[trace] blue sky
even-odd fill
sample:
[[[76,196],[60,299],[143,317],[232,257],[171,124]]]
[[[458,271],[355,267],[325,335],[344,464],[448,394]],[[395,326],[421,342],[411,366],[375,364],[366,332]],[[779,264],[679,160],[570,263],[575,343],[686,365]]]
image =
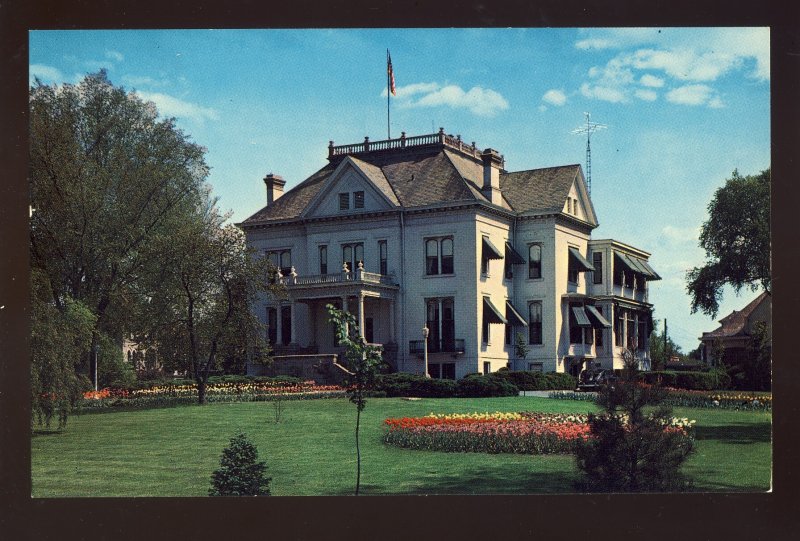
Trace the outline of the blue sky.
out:
[[[571,132],[584,124],[584,111],[608,127],[592,136],[592,199],[601,224],[592,237],[617,239],[652,252],[651,263],[664,279],[651,285],[656,319],[667,318],[671,337],[687,351],[697,346],[697,336],[717,326],[707,315],[689,313],[690,300],[685,291],[685,270],[704,262],[697,240],[710,198],[735,169],[750,175],[770,166],[770,89],[769,30],[765,28],[648,28],[644,29],[503,29],[32,31],[30,35],[30,73],[46,83],[75,83],[88,73],[106,68],[111,81],[155,103],[163,115],[177,117],[177,124],[208,150],[209,179],[223,209],[232,211],[234,221],[241,221],[265,205],[263,177],[270,172],[284,176],[290,189],[326,163],[328,140],[343,144],[387,138],[386,93],[386,48],[391,49],[397,92],[391,103],[391,136],[429,134],[441,128],[481,147],[497,148],[505,157],[508,171],[585,162],[585,138]],[[757,293],[726,290],[719,317],[748,303]]]

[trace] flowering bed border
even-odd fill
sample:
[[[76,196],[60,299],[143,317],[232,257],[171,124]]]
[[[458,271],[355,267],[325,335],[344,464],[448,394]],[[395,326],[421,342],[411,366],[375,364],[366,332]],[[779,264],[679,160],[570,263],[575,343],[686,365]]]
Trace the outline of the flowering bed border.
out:
[[[745,411],[772,411],[772,397],[771,393],[724,391],[704,391],[667,388],[668,394],[663,404],[675,407],[688,407],[716,409],[729,409]],[[548,394],[548,398],[583,401],[594,401],[597,396],[593,393],[580,393],[572,391],[555,391]]]

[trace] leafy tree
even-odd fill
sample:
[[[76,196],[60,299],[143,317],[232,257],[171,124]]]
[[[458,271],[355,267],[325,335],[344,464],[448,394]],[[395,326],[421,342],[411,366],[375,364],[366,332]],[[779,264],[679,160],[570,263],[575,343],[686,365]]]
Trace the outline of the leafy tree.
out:
[[[214,471],[212,475],[212,486],[209,490],[209,496],[270,496],[269,484],[272,478],[265,477],[266,465],[265,461],[258,461],[258,454],[257,449],[244,433],[239,433],[232,438],[228,447],[223,450],[220,462],[220,468]]]
[[[80,362],[83,351],[90,345],[95,318],[89,309],[79,302],[67,297],[61,298],[58,304],[52,301],[52,292],[47,276],[38,269],[33,269],[31,276],[31,384],[32,422],[49,427],[53,418],[57,418],[59,428],[64,428],[70,411],[83,392],[89,388],[90,384],[87,378],[78,376],[74,366]]]
[[[80,83],[48,86],[38,81],[30,88],[30,142],[29,165],[31,201],[33,209],[30,240],[32,268],[41,270],[47,278],[50,289],[50,301],[62,311],[67,298],[78,301],[95,315],[92,339],[85,351],[84,369],[88,369],[90,353],[104,334],[118,342],[132,329],[131,314],[148,299],[141,294],[140,281],[158,270],[159,259],[145,257],[157,237],[169,237],[176,227],[196,215],[204,194],[202,184],[210,171],[204,161],[204,149],[190,141],[171,119],[160,120],[155,106],[109,81],[105,71],[86,76]]]
[[[680,473],[680,467],[693,449],[693,439],[681,430],[667,429],[671,413],[670,408],[660,405],[666,395],[666,391],[659,387],[649,386],[638,381],[638,360],[633,352],[628,349],[625,353],[625,366],[622,379],[612,385],[604,386],[598,394],[597,402],[606,411],[602,414],[589,413],[590,437],[579,443],[576,454],[578,467],[583,475],[578,488],[584,491],[603,492],[657,492],[685,490],[688,486],[688,480]],[[644,408],[656,409],[646,414]]]
[[[330,320],[334,324],[336,337],[339,344],[346,348],[345,358],[346,366],[336,365],[347,374],[344,381],[350,401],[356,405],[357,412],[355,433],[357,462],[357,471],[355,495],[358,495],[360,490],[361,460],[359,436],[360,416],[366,405],[366,393],[375,386],[376,377],[383,363],[380,348],[368,344],[359,334],[358,326],[353,315],[338,309],[329,303],[326,307]]]
[[[517,332],[515,336],[515,343],[514,345],[515,355],[519,358],[524,360],[527,356],[530,350],[528,343],[528,341],[523,333]]]
[[[700,237],[700,245],[706,252],[707,260],[704,266],[694,268],[687,272],[687,290],[692,298],[691,309],[693,313],[699,310],[714,318],[718,312],[724,284],[732,285],[737,294],[745,285],[754,291],[760,287],[769,292],[771,285],[770,250],[770,188],[771,168],[756,175],[742,177],[736,170],[723,187],[718,189],[708,207],[709,219],[703,225]]]
[[[140,320],[152,321],[145,343],[150,340],[163,356],[171,359],[171,367],[188,370],[197,384],[199,404],[205,403],[207,383],[211,371],[221,366],[220,352],[238,347],[255,357],[261,357],[267,352],[263,326],[251,310],[252,305],[261,294],[280,294],[282,288],[278,285],[268,285],[265,279],[268,262],[246,247],[244,233],[233,225],[222,226],[226,217],[220,215],[210,201],[203,218],[182,224],[168,237],[161,239],[165,244],[153,246],[155,253],[161,260],[160,274],[152,276],[144,291],[151,301],[144,306]]]
[[[752,333],[752,339],[748,349],[749,357],[745,365],[745,372],[749,385],[749,390],[767,391],[771,389],[771,342],[768,336],[767,326],[765,322],[757,322],[754,326]]]
[[[670,336],[667,337],[666,350],[664,340],[664,333],[658,334],[658,322],[654,319],[653,328],[649,340],[649,345],[652,367],[653,370],[663,370],[672,355],[676,355],[683,356],[681,346],[675,343]]]

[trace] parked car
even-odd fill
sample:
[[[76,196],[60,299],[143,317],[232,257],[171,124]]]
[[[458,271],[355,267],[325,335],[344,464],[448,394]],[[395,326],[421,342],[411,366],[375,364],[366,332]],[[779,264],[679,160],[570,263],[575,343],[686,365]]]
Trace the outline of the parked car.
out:
[[[577,389],[579,391],[596,391],[600,389],[600,387],[607,385],[612,385],[616,382],[617,378],[612,369],[594,368],[589,368],[582,371],[579,375]]]

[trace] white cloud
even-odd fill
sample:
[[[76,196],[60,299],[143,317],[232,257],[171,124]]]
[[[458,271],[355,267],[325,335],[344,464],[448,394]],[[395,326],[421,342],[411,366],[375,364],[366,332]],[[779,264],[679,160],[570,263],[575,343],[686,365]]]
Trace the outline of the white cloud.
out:
[[[457,85],[442,86],[437,83],[417,83],[396,88],[398,104],[405,107],[425,107],[448,106],[452,108],[464,108],[479,116],[492,116],[498,112],[508,108],[508,103],[502,95],[495,91],[477,86],[465,91]],[[384,89],[381,95],[385,97],[388,93]]]
[[[712,88],[706,85],[697,84],[699,85],[687,85],[673,89],[666,94],[667,101],[677,104],[688,105],[702,105],[706,104],[715,97]]]
[[[611,40],[599,38],[595,38],[591,39],[587,39],[581,40],[575,43],[575,48],[583,50],[597,50],[606,49],[614,46],[614,44]]]
[[[637,51],[631,55],[623,55],[618,59],[625,64],[629,64],[638,69],[649,69],[662,70],[667,74],[676,79],[690,81],[713,81],[732,69],[741,66],[742,59],[735,54],[711,51],[700,53],[687,48],[664,50],[642,49]]]
[[[697,242],[699,238],[701,229],[700,227],[679,227],[668,225],[663,227],[661,232],[667,241],[674,243]],[[685,268],[692,265],[686,262],[680,262],[679,268]]]
[[[64,81],[64,77],[61,71],[53,67],[41,64],[33,64],[29,66],[29,83],[32,85],[37,77],[44,83],[59,83]]]
[[[654,76],[650,74],[645,74],[641,76],[639,81],[641,85],[648,87],[655,88],[659,88],[664,86],[664,79]]]
[[[114,50],[109,50],[105,52],[106,59],[107,58],[117,62],[121,62],[124,60],[124,56],[119,52]]]
[[[594,86],[584,83],[581,87],[581,92],[586,98],[597,99],[614,103],[619,103],[628,101],[625,94],[619,89],[606,86],[594,85]]]
[[[136,87],[161,87],[168,86],[169,82],[165,80],[158,80],[148,76],[139,76],[123,75],[122,80],[125,84]]]
[[[657,94],[655,91],[647,89],[637,89],[634,93],[635,96],[640,99],[646,101],[655,101],[657,98]]]
[[[160,114],[165,117],[174,117],[188,119],[202,124],[206,120],[218,120],[218,113],[213,109],[203,107],[193,103],[187,102],[175,97],[160,93],[153,93],[137,91],[136,93],[144,100],[153,102],[157,107]]]
[[[719,96],[714,96],[709,100],[708,105],[711,108],[722,108],[725,106],[723,102]]]
[[[538,111],[540,112],[544,112],[548,109],[546,105],[541,104],[540,106],[539,104]]]
[[[567,100],[566,96],[562,90],[550,89],[543,96],[541,100],[552,105],[561,106],[565,104]]]

